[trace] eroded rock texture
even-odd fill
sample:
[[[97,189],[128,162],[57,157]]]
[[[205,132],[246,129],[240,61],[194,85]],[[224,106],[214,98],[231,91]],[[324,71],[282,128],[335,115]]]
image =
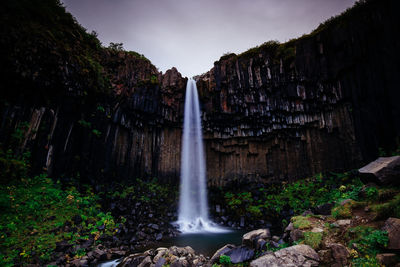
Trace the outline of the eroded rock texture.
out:
[[[229,181],[256,180],[266,181],[274,179],[285,180],[306,176],[323,171],[341,171],[353,168],[376,157],[378,148],[393,146],[400,130],[399,105],[394,103],[400,99],[397,77],[400,68],[393,58],[399,58],[398,41],[392,39],[394,29],[398,29],[398,19],[393,11],[395,1],[370,1],[369,5],[355,7],[357,15],[353,13],[325,26],[309,35],[282,45],[271,42],[240,55],[230,54],[215,62],[213,69],[197,78],[203,105],[203,114],[209,183],[213,185],[222,185]]]
[[[3,119],[1,126],[2,142],[12,144],[12,134],[17,129],[28,129],[22,138],[19,151],[29,148],[33,155],[35,168],[39,173],[43,168],[51,175],[69,177],[83,177],[96,183],[104,180],[126,181],[142,178],[149,179],[156,177],[166,180],[176,181],[179,176],[180,156],[180,146],[183,103],[182,99],[187,82],[175,68],[169,70],[164,74],[160,73],[149,61],[129,52],[104,50],[102,58],[105,74],[109,77],[113,93],[97,98],[94,103],[82,104],[79,97],[70,96],[55,100],[50,104],[24,99],[20,102],[2,105],[1,114]]]
[[[271,42],[237,56],[233,54],[221,57],[210,71],[196,78],[201,99],[209,186],[225,185],[230,182],[288,180],[307,176],[323,171],[342,171],[358,167],[376,158],[380,147],[387,149],[394,146],[400,131],[399,78],[399,40],[395,37],[399,30],[398,3],[394,0],[370,0],[365,4],[361,3],[341,17],[330,21],[309,35],[282,45]],[[178,181],[180,169],[180,152],[186,79],[174,68],[162,74],[144,57],[135,53],[102,48],[95,37],[84,33],[70,17],[71,30],[66,26],[52,30],[57,33],[66,33],[56,40],[45,30],[39,30],[40,38],[32,34],[31,21],[21,22],[22,17],[5,32],[0,47],[7,57],[2,62],[4,86],[8,87],[1,91],[0,112],[0,141],[5,147],[17,145],[20,151],[29,148],[32,153],[34,170],[40,173],[44,167],[54,177],[82,177],[96,183],[155,177],[166,180]],[[16,131],[26,128],[21,137],[13,135]],[[51,28],[52,22],[42,25],[43,29]],[[22,35],[28,42],[17,42]],[[111,91],[104,85],[109,82]]]

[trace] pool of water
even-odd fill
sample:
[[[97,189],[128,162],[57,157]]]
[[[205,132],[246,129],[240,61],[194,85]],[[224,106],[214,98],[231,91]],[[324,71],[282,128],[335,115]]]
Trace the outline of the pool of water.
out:
[[[167,240],[160,243],[158,247],[162,246],[163,247],[177,246],[180,247],[190,246],[195,250],[196,254],[202,254],[206,256],[212,256],[215,252],[217,250],[227,244],[241,245],[242,235],[249,231],[241,230],[234,230],[224,233],[199,233],[181,234],[176,237]]]

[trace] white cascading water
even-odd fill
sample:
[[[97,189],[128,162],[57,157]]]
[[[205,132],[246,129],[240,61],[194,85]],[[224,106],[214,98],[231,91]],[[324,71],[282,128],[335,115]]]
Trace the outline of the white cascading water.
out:
[[[216,232],[226,232],[226,230],[218,227],[208,219],[208,207],[206,181],[206,170],[203,146],[202,132],[200,110],[196,83],[193,79],[189,79],[187,84],[184,113],[184,124],[182,145],[181,166],[181,180],[180,189],[179,212],[177,224],[179,225],[179,230],[183,233]]]

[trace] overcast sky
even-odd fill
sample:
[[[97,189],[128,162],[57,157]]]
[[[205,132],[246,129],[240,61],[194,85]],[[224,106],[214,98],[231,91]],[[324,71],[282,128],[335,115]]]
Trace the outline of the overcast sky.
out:
[[[68,11],[72,13],[81,25],[89,31],[95,30],[98,34],[100,40],[106,47],[111,42],[123,43],[126,50],[131,50],[146,55],[159,70],[164,72],[174,66],[185,76],[189,77],[203,73],[212,68],[214,62],[227,52],[241,53],[250,48],[269,40],[276,40],[284,42],[309,32],[317,27],[320,23],[334,15],[338,14],[354,4],[355,0],[62,0]]]

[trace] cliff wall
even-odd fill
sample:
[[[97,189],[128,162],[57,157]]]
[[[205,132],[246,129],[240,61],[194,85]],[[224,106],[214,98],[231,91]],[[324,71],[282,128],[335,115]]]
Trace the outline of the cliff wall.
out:
[[[207,175],[210,186],[221,186],[231,183],[254,181],[264,182],[296,179],[324,171],[340,171],[355,168],[377,156],[379,148],[389,151],[396,146],[400,130],[399,81],[399,41],[394,36],[399,32],[398,3],[393,0],[371,0],[357,5],[343,14],[326,22],[310,34],[283,44],[269,42],[238,55],[230,54],[222,57],[209,72],[196,77],[201,103],[207,161]],[[180,152],[186,79],[174,68],[162,74],[143,55],[114,48],[103,48],[94,33],[88,34],[57,1],[22,1],[16,2],[8,1],[2,14],[0,47],[2,54],[0,78],[4,81],[0,96],[0,143],[3,150],[12,149],[19,155],[30,150],[34,172],[47,171],[50,175],[67,180],[73,176],[96,184],[157,177],[166,181],[178,182],[180,169]]]
[[[209,72],[197,77],[198,87],[202,97],[209,183],[213,185],[221,185],[231,181],[257,180],[262,181],[295,179],[324,171],[342,171],[357,167],[377,157],[379,148],[389,150],[395,146],[400,132],[400,107],[397,103],[400,98],[398,87],[399,67],[399,41],[393,38],[400,25],[396,11],[396,0],[361,2],[343,14],[326,22],[310,34],[284,44],[269,42],[239,55],[232,54],[224,55]]]

